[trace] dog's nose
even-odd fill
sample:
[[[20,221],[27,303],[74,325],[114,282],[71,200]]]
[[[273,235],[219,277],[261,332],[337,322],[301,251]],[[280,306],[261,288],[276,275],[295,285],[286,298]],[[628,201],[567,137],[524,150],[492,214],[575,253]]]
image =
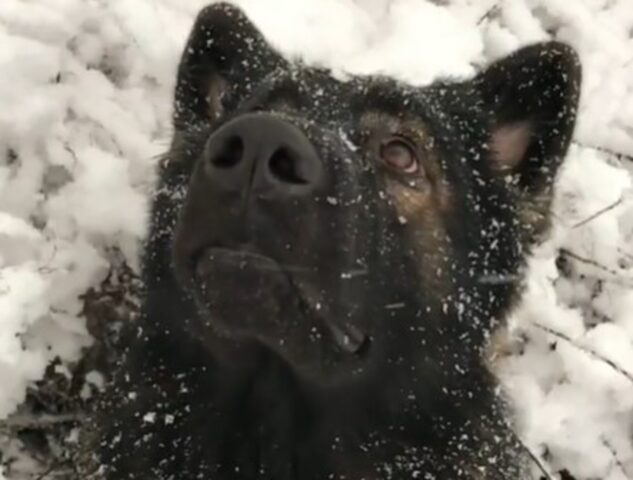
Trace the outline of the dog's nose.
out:
[[[225,191],[236,192],[250,188],[256,194],[266,196],[281,196],[304,195],[312,191],[319,183],[323,175],[323,165],[313,145],[303,132],[290,123],[267,113],[254,113],[242,115],[230,121],[214,132],[207,142],[205,150],[205,169],[214,186]]]

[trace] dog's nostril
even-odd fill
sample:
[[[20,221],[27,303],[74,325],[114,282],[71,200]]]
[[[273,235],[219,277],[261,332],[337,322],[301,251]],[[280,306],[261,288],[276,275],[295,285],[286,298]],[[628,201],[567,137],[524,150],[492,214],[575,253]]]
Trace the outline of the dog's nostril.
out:
[[[269,168],[271,173],[278,179],[286,183],[297,184],[307,184],[308,182],[302,175],[302,173],[297,169],[299,162],[294,153],[286,148],[282,147],[282,148],[277,149],[269,159]]]
[[[229,168],[233,167],[239,163],[242,157],[244,150],[243,140],[237,136],[233,136],[228,139],[223,147],[210,161],[217,167],[222,168]]]

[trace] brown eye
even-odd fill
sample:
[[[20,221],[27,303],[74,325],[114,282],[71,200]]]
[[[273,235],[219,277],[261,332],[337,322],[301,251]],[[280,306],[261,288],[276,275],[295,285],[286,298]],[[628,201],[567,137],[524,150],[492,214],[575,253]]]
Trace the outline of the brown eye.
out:
[[[409,174],[416,173],[419,169],[419,163],[413,147],[407,140],[399,137],[392,137],[380,145],[380,156],[383,162],[392,169]]]

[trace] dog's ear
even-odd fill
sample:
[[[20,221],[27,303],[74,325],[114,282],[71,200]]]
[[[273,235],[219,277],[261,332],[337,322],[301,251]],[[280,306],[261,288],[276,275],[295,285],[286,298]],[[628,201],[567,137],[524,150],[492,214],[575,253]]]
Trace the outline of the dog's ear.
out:
[[[573,132],[578,104],[581,70],[578,56],[569,46],[556,42],[548,42],[525,47],[493,64],[475,78],[474,84],[492,121],[489,136],[490,158],[493,170],[503,175],[512,175],[522,193],[541,195],[551,190],[556,173],[567,151]]]
[[[188,130],[200,125],[205,125],[221,115],[225,108],[236,105],[266,74],[283,65],[284,61],[270,46],[259,31],[239,8],[226,3],[215,3],[202,10],[196,20],[186,45],[178,68],[174,112],[174,126],[176,130]]]
[[[549,226],[551,203],[555,178],[572,138],[577,112],[581,78],[581,70],[578,56],[569,46],[556,42],[549,42],[525,47],[493,64],[475,78],[474,85],[490,121],[488,136],[488,158],[492,170],[506,181],[517,196],[516,206],[520,224],[523,245],[529,246],[538,241]]]

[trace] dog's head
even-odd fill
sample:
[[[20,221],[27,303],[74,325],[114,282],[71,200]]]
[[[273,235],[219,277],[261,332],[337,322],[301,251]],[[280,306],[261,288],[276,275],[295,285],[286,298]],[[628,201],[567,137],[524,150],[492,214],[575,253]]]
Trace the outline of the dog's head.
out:
[[[527,249],[545,228],[554,179],[568,146],[575,120],[580,72],[577,56],[565,44],[547,43],[529,46],[490,66],[473,79],[415,88],[384,77],[336,78],[328,71],[291,63],[278,54],[240,10],[225,4],[215,4],[200,12],[179,65],[174,112],[175,135],[163,177],[168,179],[159,194],[167,195],[169,203],[156,203],[157,236],[173,227],[160,219],[174,211],[178,218],[170,244],[173,266],[181,287],[196,301],[198,330],[210,347],[223,337],[232,342],[255,341],[275,351],[300,373],[311,378],[330,379],[398,366],[441,371],[443,361],[468,364],[479,352],[495,319],[504,314],[519,283],[518,274]]]

